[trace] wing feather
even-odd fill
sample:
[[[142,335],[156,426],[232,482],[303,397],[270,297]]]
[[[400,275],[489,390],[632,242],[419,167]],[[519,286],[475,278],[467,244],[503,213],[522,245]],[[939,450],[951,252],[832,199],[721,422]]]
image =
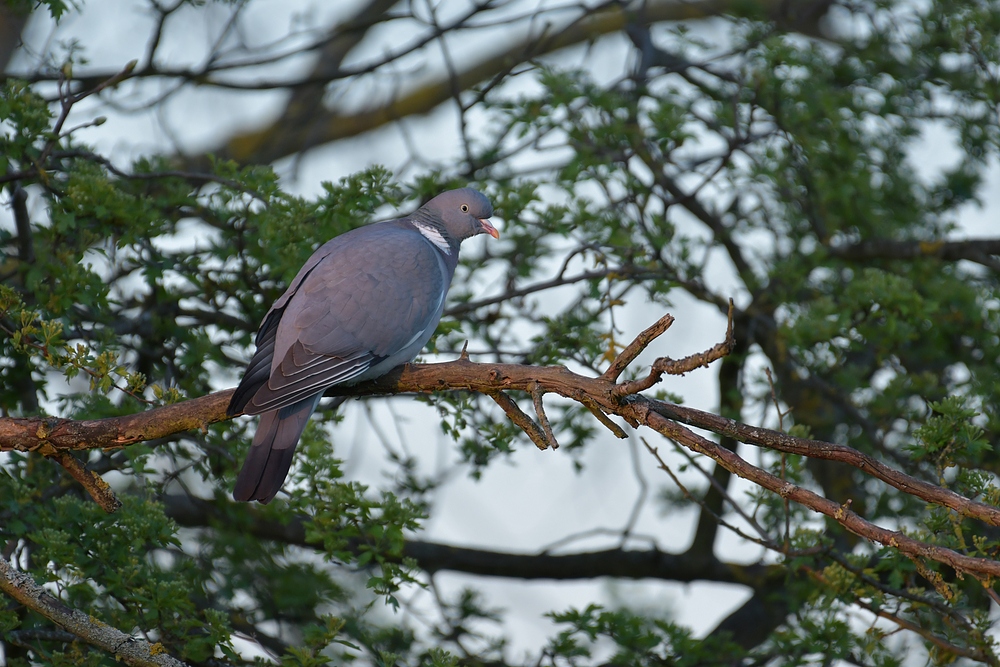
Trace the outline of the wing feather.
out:
[[[266,318],[258,337],[258,348],[232,404],[250,415],[290,406],[333,385],[353,381],[381,362],[397,364],[407,362],[419,351],[418,344],[435,328],[455,265],[408,223],[397,221],[360,228],[331,240],[313,255]]]
[[[347,359],[332,357],[316,357],[317,361],[312,363],[308,372],[292,376],[273,373],[270,381],[258,390],[246,407],[246,414],[258,414],[292,405],[331,386],[349,381],[367,371],[378,359],[368,353],[362,353]]]

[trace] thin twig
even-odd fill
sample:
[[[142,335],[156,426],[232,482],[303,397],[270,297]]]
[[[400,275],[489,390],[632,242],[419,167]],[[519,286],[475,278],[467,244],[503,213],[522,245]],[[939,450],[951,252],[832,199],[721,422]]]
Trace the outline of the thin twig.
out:
[[[575,398],[588,409],[589,412],[602,423],[605,427],[609,429],[616,438],[625,439],[628,437],[627,433],[618,425],[613,421],[607,415],[593,399],[581,392]]]
[[[733,327],[734,304],[731,298],[729,304],[727,331],[725,340],[706,351],[692,355],[679,360],[674,360],[668,357],[658,358],[653,364],[649,374],[644,378],[619,384],[613,389],[613,395],[619,397],[638,393],[644,391],[659,382],[663,374],[681,375],[701,367],[707,367],[710,363],[728,355],[734,349],[736,344]]]
[[[767,377],[773,402],[779,419],[778,430],[784,433],[783,419],[787,412],[783,412],[779,403],[770,368],[765,368],[765,372]],[[790,543],[790,504],[788,498],[783,498],[784,510],[784,540],[786,548]],[[782,480],[786,479],[787,467],[787,453],[781,451],[780,458],[780,477]]]
[[[855,596],[853,603],[867,610],[876,616],[890,621],[907,630],[914,632],[943,651],[958,656],[962,656],[991,665],[997,665],[997,658],[987,649],[977,649],[959,646],[939,637],[929,630],[909,620],[880,608],[874,604],[867,602],[859,596]],[[804,568],[808,575],[825,586],[832,588],[837,588],[822,573],[810,568]]]
[[[549,444],[539,426],[525,413],[520,408],[515,401],[502,391],[487,392],[490,397],[502,408],[507,415],[516,425],[520,427],[536,446],[541,450],[545,450],[549,448]]]
[[[716,491],[724,501],[728,502],[734,511],[755,530],[768,547],[776,551],[781,551],[764,528],[735,501],[724,486],[716,479],[714,475],[699,465],[690,451],[675,441],[669,440],[675,449],[687,459],[690,465],[700,473]],[[707,509],[707,506],[703,504],[704,500],[698,500],[701,505]]]
[[[542,398],[544,393],[540,384],[536,382],[531,386],[530,391],[537,417],[543,432],[548,442],[552,449],[558,449],[559,446],[557,442],[544,409]]]
[[[52,137],[46,144],[35,162],[39,165],[43,165],[51,152],[63,136],[62,129],[73,106],[84,99],[92,95],[97,94],[109,87],[116,85],[131,75],[137,64],[137,60],[132,60],[121,70],[90,89],[74,95],[70,90],[71,84],[71,71],[67,70],[68,65],[61,70],[58,85],[60,93],[61,112],[52,129]]]
[[[713,510],[701,499],[692,494],[660,456],[658,449],[649,444],[644,437],[640,439],[657,461],[658,467],[666,473],[685,496],[692,502],[699,505],[704,511],[708,512],[716,523],[730,530],[735,534],[766,549],[780,551],[772,541],[750,536],[737,527],[729,523]]]
[[[602,376],[603,380],[616,381],[621,374],[650,343],[665,332],[672,325],[675,320],[672,315],[666,314],[655,323],[640,333],[632,342],[628,344],[614,360]]]

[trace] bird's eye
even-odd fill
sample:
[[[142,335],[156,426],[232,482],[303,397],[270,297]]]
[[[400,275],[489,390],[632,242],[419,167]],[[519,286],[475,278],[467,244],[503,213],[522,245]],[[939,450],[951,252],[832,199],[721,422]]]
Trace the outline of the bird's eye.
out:
[[[466,213],[469,212],[469,206],[466,204],[462,204],[461,206],[461,210]]]

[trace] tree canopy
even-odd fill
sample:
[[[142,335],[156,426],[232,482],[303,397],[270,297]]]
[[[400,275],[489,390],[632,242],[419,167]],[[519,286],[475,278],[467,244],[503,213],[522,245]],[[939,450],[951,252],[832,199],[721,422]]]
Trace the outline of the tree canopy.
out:
[[[5,1],[0,7],[0,458],[0,628],[6,665],[299,665],[735,665],[999,663],[994,605],[1000,605],[1000,237],[997,158],[1000,145],[1000,3],[870,0],[566,2],[387,0],[282,8],[258,2],[135,2],[135,15],[113,16],[102,3]],[[266,310],[317,245],[360,224],[408,211],[444,189],[469,184],[488,194],[503,225],[500,242],[466,246],[443,319],[423,361],[356,388],[342,413],[321,409],[306,431],[285,490],[269,505],[235,503],[229,494],[256,420],[225,418],[225,408]],[[479,480],[503,465],[544,466],[543,453],[582,470],[614,458],[636,473],[587,494],[637,500],[613,530],[583,522],[579,539],[517,547],[427,537],[454,480]],[[745,596],[703,632],[678,619],[665,600],[552,600],[543,642],[528,647],[504,624],[523,610],[496,608],[490,585],[524,580],[715,582]],[[296,166],[340,151],[360,152],[368,166],[307,193],[296,192]],[[381,443],[374,481],[351,470],[349,422]],[[570,510],[585,499],[561,496],[554,484],[544,504]],[[698,376],[712,375],[717,397],[685,389]],[[366,154],[392,134],[407,154]],[[678,354],[669,340],[684,329],[695,347]],[[482,502],[507,507],[520,488]],[[551,539],[566,534],[555,519],[542,529]],[[464,573],[461,585],[441,585],[446,573]]]

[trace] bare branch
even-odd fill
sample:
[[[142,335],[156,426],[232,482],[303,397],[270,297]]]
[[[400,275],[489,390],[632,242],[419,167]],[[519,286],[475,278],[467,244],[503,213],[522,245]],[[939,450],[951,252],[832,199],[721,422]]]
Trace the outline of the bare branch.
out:
[[[543,401],[542,399],[544,392],[538,383],[533,383],[530,389],[536,414],[540,425],[548,443],[553,450],[559,447],[544,409]]]
[[[586,407],[603,425],[609,429],[616,438],[621,439],[625,439],[629,436],[623,429],[610,419],[597,403],[584,393],[581,393],[573,397]]]
[[[734,334],[733,323],[734,304],[731,298],[729,302],[727,331],[725,340],[706,351],[692,355],[679,360],[674,360],[668,357],[658,358],[653,364],[650,372],[647,377],[617,385],[614,390],[614,396],[623,396],[644,391],[660,381],[662,374],[681,375],[701,367],[707,367],[710,363],[726,356],[735,348],[736,342]],[[641,337],[657,325],[641,333]],[[633,353],[638,356],[638,350]]]
[[[950,508],[963,516],[974,518],[994,526],[1000,526],[1000,508],[971,500],[951,491],[903,473],[849,446],[796,437],[773,430],[747,425],[716,415],[688,407],[658,401],[656,411],[670,419],[726,436],[741,442],[777,451],[799,455],[814,459],[834,461],[848,464],[878,479],[903,492],[931,503]]]
[[[933,560],[951,567],[958,572],[979,573],[995,577],[1000,576],[1000,562],[990,559],[967,556],[951,549],[923,542],[898,531],[887,529],[867,521],[849,508],[804,488],[783,480],[749,463],[733,452],[667,419],[655,411],[656,402],[644,398],[631,403],[637,410],[637,419],[664,435],[679,442],[689,449],[708,456],[733,473],[781,496],[789,499],[832,519],[851,532],[863,538],[897,550],[913,558]]]
[[[603,379],[582,376],[562,367],[538,367],[510,364],[478,364],[462,358],[448,363],[402,366],[377,380],[329,390],[329,395],[362,395],[410,392],[430,392],[456,388],[492,395],[512,418],[531,423],[504,392],[509,390],[550,392],[575,400],[583,393],[606,413],[617,415],[634,425],[644,425],[698,453],[709,456],[730,472],[832,519],[861,537],[899,550],[909,556],[938,561],[959,571],[1000,577],[1000,562],[968,556],[873,524],[842,505],[782,479],[748,463],[735,453],[692,432],[673,421],[679,415],[706,415],[700,412],[633,394],[621,396],[621,386]],[[195,428],[226,419],[225,410],[233,390],[228,390],[130,416],[80,422],[55,419],[0,419],[0,450],[34,450],[46,444],[57,449],[84,449],[96,447],[118,447]],[[702,421],[707,429],[747,442],[807,456],[847,462],[910,494],[996,526],[1000,526],[1000,510],[898,472],[846,446],[794,438],[774,431],[739,424],[710,414]],[[538,446],[549,444],[536,431],[533,439]]]
[[[541,429],[527,414],[522,411],[515,401],[502,391],[486,392],[504,411],[511,420],[524,431],[535,445],[541,450],[549,449],[549,443]],[[465,355],[464,359],[469,358]]]
[[[675,321],[672,315],[668,314],[639,334],[615,359],[602,376],[603,380],[616,381],[621,374],[650,343],[664,333]]]

